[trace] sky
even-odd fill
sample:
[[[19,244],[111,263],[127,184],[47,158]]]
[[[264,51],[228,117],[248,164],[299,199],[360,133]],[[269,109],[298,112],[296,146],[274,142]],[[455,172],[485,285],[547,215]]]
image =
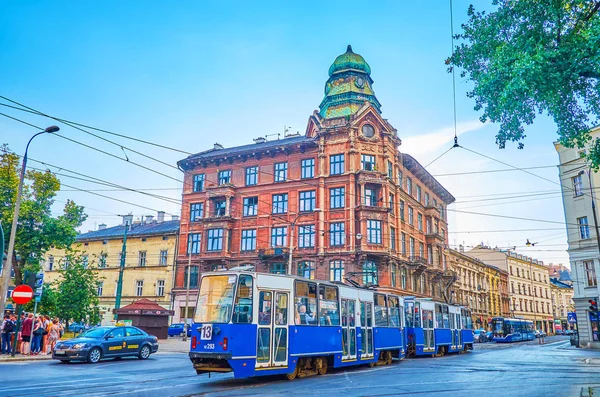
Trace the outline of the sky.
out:
[[[557,138],[554,122],[541,115],[526,130],[525,148],[519,151],[513,143],[500,151],[494,141],[499,126],[481,123],[473,101],[465,96],[471,84],[456,74],[456,126],[460,146],[437,158],[452,146],[454,133],[452,77],[443,63],[452,51],[449,1],[436,0],[425,7],[419,2],[309,1],[296,2],[262,1],[178,1],[78,2],[41,0],[33,2],[5,2],[0,18],[0,95],[49,115],[182,150],[178,152],[90,130],[99,137],[115,141],[116,145],[60,123],[60,134],[38,136],[30,146],[28,167],[47,168],[59,173],[62,185],[52,212],[58,216],[68,198],[85,207],[89,217],[80,231],[94,230],[99,224],[118,225],[119,215],[131,213],[137,218],[163,210],[170,214],[179,214],[182,175],[175,164],[189,152],[208,150],[216,142],[228,147],[252,143],[253,138],[269,135],[270,140],[285,131],[304,133],[309,117],[322,100],[329,66],[351,44],[355,52],[361,54],[371,66],[375,93],[382,106],[382,114],[398,131],[402,151],[411,154],[457,198],[449,208],[449,245],[455,249],[460,243],[466,250],[482,242],[493,247],[509,248],[547,262],[568,264],[564,218],[558,175],[558,158],[553,143]],[[35,128],[0,115],[0,141],[21,155]],[[0,112],[43,128],[58,122],[0,105]],[[75,179],[71,171],[134,189],[145,189],[158,198]],[[467,1],[453,1],[455,33],[466,19]],[[491,1],[477,1],[478,9],[491,8]],[[537,245],[525,247],[528,239]],[[12,104],[2,98],[0,104]]]

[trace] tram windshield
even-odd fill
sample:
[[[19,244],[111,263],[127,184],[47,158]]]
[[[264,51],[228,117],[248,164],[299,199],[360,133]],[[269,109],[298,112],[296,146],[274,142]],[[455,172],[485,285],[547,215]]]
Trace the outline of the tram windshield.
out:
[[[202,278],[196,311],[195,322],[202,323],[228,323],[231,318],[233,301],[237,276],[233,275],[211,275]]]

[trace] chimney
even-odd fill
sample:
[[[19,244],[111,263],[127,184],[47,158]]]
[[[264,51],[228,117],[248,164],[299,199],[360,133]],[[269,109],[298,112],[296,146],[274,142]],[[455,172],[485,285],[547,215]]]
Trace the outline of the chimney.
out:
[[[254,139],[254,142],[257,143],[257,144],[266,142],[266,139],[263,137],[259,137]]]
[[[152,223],[153,221],[153,215],[147,215],[146,218],[146,222],[144,223]]]
[[[225,148],[220,144],[218,143],[214,143],[214,149],[216,150],[220,150]]]
[[[105,230],[107,226],[107,225],[103,223],[98,226],[98,230]]]
[[[158,211],[157,214],[157,222],[160,223],[164,222],[165,216],[165,212],[163,211]]]
[[[172,215],[172,219],[170,220],[174,221],[178,221],[179,220],[179,216],[177,215]]]
[[[131,226],[133,222],[133,215],[129,214],[129,215],[122,215],[123,221],[122,225],[125,226],[129,225]]]
[[[464,253],[464,247],[463,245],[459,245],[459,252]]]

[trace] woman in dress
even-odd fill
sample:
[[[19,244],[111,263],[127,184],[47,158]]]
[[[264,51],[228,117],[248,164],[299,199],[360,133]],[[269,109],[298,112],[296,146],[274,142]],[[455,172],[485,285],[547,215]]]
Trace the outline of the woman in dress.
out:
[[[48,336],[48,343],[50,346],[50,352],[52,352],[53,351],[56,344],[60,337],[60,326],[58,323],[58,319],[54,318],[50,327],[49,333]]]

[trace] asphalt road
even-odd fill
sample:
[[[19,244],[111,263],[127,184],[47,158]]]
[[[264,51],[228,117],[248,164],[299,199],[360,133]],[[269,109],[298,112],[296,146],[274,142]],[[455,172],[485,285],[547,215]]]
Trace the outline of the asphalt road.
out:
[[[314,395],[377,396],[461,396],[465,395],[498,396],[580,396],[581,390],[590,387],[600,387],[600,352],[570,348],[568,340],[540,346],[528,344],[480,348],[467,354],[433,358],[410,359],[387,366],[372,368],[363,367],[350,370],[331,370],[326,376],[316,376],[288,381],[278,377],[261,378],[246,380],[234,380],[231,374],[217,374],[210,377],[196,375],[186,354],[176,353],[154,354],[149,360],[125,359],[118,361],[108,360],[95,365],[74,363],[64,364],[53,361],[13,362],[0,364],[0,396],[36,396],[129,396],[133,397],[176,396],[310,396]]]

